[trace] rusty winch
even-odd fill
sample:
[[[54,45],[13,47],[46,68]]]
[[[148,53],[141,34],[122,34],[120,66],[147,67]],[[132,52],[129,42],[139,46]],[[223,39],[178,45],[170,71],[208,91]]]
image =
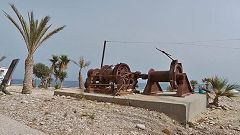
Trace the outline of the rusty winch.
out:
[[[111,67],[114,67],[109,65],[105,65],[100,69],[90,69],[87,74],[87,78],[85,83],[86,91],[85,89],[86,92],[95,93],[100,93],[118,95],[129,94],[135,92],[140,92],[136,90],[136,89],[138,81],[139,78],[146,79],[147,79],[147,83],[143,92],[143,94],[149,95],[152,94],[157,94],[157,93],[162,91],[161,87],[158,82],[169,82],[172,89],[176,89],[177,91],[176,96],[185,96],[192,93],[193,91],[188,80],[186,73],[183,73],[182,64],[177,62],[179,61],[174,59],[171,63],[169,71],[155,71],[154,69],[150,69],[148,73],[149,74],[140,74],[142,73],[138,71],[136,72],[131,72],[131,71],[128,65],[124,63],[117,64],[114,68]]]
[[[147,94],[147,95],[151,94],[155,94],[163,90],[160,88],[159,82],[170,82],[170,85],[172,89],[177,89],[176,97],[177,96],[184,96],[189,94],[193,92],[193,90],[192,90],[186,74],[187,73],[183,73],[182,64],[177,62],[179,61],[177,60],[172,60],[169,71],[154,71],[154,69],[150,69],[148,73],[148,77],[147,84],[143,92],[143,94]]]
[[[142,76],[140,72],[131,72],[130,68],[127,64],[123,63],[119,63],[121,64],[117,64],[113,69],[112,67],[114,66],[106,65],[102,66],[102,68],[100,69],[90,69],[87,74],[87,78],[85,83],[86,91],[86,92],[95,93],[101,93],[117,95],[126,94],[136,92],[136,88],[138,81],[136,80]]]
[[[136,90],[138,82],[138,78],[147,79],[147,83],[143,92],[143,94],[149,95],[152,94],[156,94],[162,91],[161,86],[160,88],[159,82],[169,82],[172,88],[177,90],[176,96],[180,96],[180,97],[188,95],[192,93],[193,91],[188,80],[186,73],[183,73],[182,64],[172,58],[171,59],[171,55],[157,48],[156,49],[162,52],[172,60],[169,71],[156,71],[153,69],[149,70],[148,74],[142,74],[139,71],[135,72],[131,72],[130,68],[127,64],[123,63],[118,64],[114,66],[106,65],[103,66],[104,55],[105,53],[105,49],[107,41],[104,41],[104,45],[101,65],[101,69],[95,68],[97,69],[90,69],[87,74],[87,78],[85,84],[86,92],[95,93],[101,93],[117,95],[128,94],[135,92],[140,92]]]

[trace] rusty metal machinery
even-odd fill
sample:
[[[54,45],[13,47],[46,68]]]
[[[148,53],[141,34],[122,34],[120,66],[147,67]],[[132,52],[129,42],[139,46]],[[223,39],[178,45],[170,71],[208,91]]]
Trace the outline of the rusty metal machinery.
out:
[[[150,69],[148,73],[148,79],[147,84],[144,90],[143,94],[149,95],[150,94],[155,94],[163,90],[160,88],[159,82],[170,82],[170,84],[173,89],[177,89],[176,97],[177,96],[181,97],[192,93],[193,91],[188,80],[186,73],[183,73],[182,64],[177,62],[179,61],[177,60],[172,60],[169,71],[154,71],[154,69]]]
[[[104,41],[104,44],[101,64],[101,68],[91,69],[88,71],[87,76],[86,83],[85,81],[86,92],[95,93],[101,93],[117,95],[130,94],[128,93],[138,92],[134,89],[137,87],[138,79],[140,78],[144,79],[148,79],[143,94],[149,95],[158,93],[158,92],[162,91],[161,86],[160,88],[159,82],[169,82],[172,89],[177,89],[176,96],[184,96],[189,94],[193,92],[187,77],[186,73],[183,73],[182,64],[172,58],[171,55],[164,51],[157,48],[156,49],[165,55],[172,60],[169,71],[156,71],[153,69],[149,70],[148,74],[142,74],[139,71],[135,72],[131,72],[130,68],[127,64],[123,63],[117,64],[116,66],[104,65],[103,67],[103,63],[106,45],[108,41]]]
[[[182,97],[191,94],[193,91],[188,80],[186,73],[183,73],[182,64],[177,62],[179,61],[177,60],[172,60],[169,71],[155,71],[154,69],[150,69],[148,73],[149,74],[141,74],[141,72],[131,72],[130,68],[127,64],[123,63],[118,64],[115,66],[105,65],[100,69],[96,68],[97,69],[90,69],[87,74],[87,78],[85,84],[86,90],[84,91],[91,93],[100,93],[116,95],[131,94],[129,93],[138,92],[140,92],[135,90],[136,86],[137,88],[138,78],[147,79],[147,83],[143,92],[143,94],[149,95],[152,94],[157,94],[157,93],[162,91],[161,87],[158,82],[169,82],[172,89],[177,89],[176,97],[177,96]]]
[[[87,74],[87,78],[85,83],[86,91],[85,89],[86,92],[95,93],[101,93],[117,95],[127,94],[129,93],[138,92],[136,91],[135,90],[135,86],[136,88],[138,82],[137,80],[138,78],[142,78],[143,74],[142,76],[140,72],[131,72],[130,68],[127,64],[123,63],[119,63],[121,64],[117,64],[113,69],[112,67],[114,66],[106,65],[102,66],[102,68],[100,69],[90,69]]]

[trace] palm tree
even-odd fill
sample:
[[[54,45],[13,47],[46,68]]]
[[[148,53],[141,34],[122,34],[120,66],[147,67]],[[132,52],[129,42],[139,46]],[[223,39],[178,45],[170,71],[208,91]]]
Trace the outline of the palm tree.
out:
[[[56,55],[52,55],[52,59],[49,59],[50,63],[51,61],[50,73],[47,84],[49,87],[52,80],[52,74],[54,74],[57,70],[57,66],[58,68],[57,63],[59,61],[59,57]],[[57,78],[55,75],[55,84],[57,84]]]
[[[209,86],[210,85],[212,84],[210,82],[211,78],[205,78],[201,80],[203,81],[201,82],[205,83],[205,87],[199,86],[199,88],[205,91],[207,102],[207,106],[208,108],[210,104],[209,103],[209,99],[211,99],[211,96],[208,94],[212,92],[210,91]]]
[[[35,20],[33,12],[28,13],[28,17],[29,23],[28,25],[26,21],[17,9],[13,4],[9,4],[16,15],[21,25],[18,24],[9,14],[4,11],[3,11],[6,17],[11,21],[21,34],[24,40],[28,51],[28,55],[26,59],[25,60],[25,67],[24,82],[22,92],[24,94],[29,94],[31,93],[32,85],[33,65],[34,61],[33,56],[36,50],[48,39],[53,35],[58,32],[62,30],[65,26],[62,26],[56,29],[55,29],[47,34],[46,33],[52,25],[47,25],[48,21],[49,23],[50,18],[51,17],[47,16],[41,19],[41,21]]]
[[[63,82],[67,76],[67,72],[63,71],[57,71],[56,73],[60,81],[60,89],[62,89],[63,83]]]
[[[60,59],[59,64],[59,70],[62,71],[68,68],[67,67],[67,66],[70,61],[70,60],[66,55],[62,55],[58,58]]]
[[[191,80],[190,82],[193,90],[194,92],[195,87],[198,83],[196,80]]]
[[[228,80],[219,78],[220,77],[214,76],[216,77],[211,78],[205,81],[209,81],[212,85],[213,91],[215,94],[215,98],[214,96],[213,101],[214,102],[210,103],[216,106],[219,106],[219,98],[220,96],[224,96],[229,97],[229,98],[234,97],[233,93],[231,93],[231,90],[240,88],[240,86],[236,84],[230,84],[229,85]],[[208,92],[210,91],[205,91]]]
[[[83,57],[80,57],[80,58],[79,62],[76,62],[72,60],[72,62],[80,67],[79,72],[78,79],[79,83],[79,87],[80,89],[84,89],[84,85],[82,75],[82,69],[90,65],[90,61],[86,61],[86,63]]]
[[[53,56],[52,63],[53,61],[55,65],[54,66],[54,71],[55,81],[56,85],[55,83],[55,88],[58,88],[59,86],[57,82],[58,82],[58,78],[60,81],[60,88],[62,88],[63,82],[65,79],[67,75],[67,73],[63,71],[68,68],[67,67],[67,66],[70,61],[70,59],[65,55],[61,55],[60,57],[57,56]]]

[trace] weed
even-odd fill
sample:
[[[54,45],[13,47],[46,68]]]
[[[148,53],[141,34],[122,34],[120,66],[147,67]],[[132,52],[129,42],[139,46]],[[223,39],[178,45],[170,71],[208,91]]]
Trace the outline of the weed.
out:
[[[91,120],[95,119],[95,114],[94,113],[90,114],[86,113],[82,113],[81,116],[81,117],[85,117],[88,116],[88,118],[93,119]]]
[[[169,130],[166,128],[162,130],[162,132],[168,135],[170,135],[171,134],[170,130]]]
[[[192,122],[188,121],[180,123],[185,127],[188,127],[186,126],[190,127],[194,127],[195,126]]]
[[[90,116],[88,114],[84,112],[84,113],[81,114],[81,117],[88,116]]]
[[[89,117],[89,118],[93,120],[95,117],[95,115],[93,114],[91,114],[87,116]]]
[[[132,103],[130,99],[126,99],[126,101],[127,105],[131,106],[131,102]]]
[[[84,94],[82,93],[76,95],[77,100],[79,100],[79,101],[83,99],[84,99]]]
[[[72,111],[75,113],[77,113],[77,110],[75,109]]]
[[[52,101],[50,99],[44,99],[44,102]]]
[[[68,117],[66,116],[68,115],[66,111],[63,116],[66,117]]]
[[[33,117],[32,122],[36,122],[37,120],[38,119],[34,118]]]
[[[55,85],[54,88],[56,89],[60,89],[60,85]]]
[[[50,114],[50,112],[46,111],[45,114],[46,115]]]
[[[191,122],[188,121],[187,123],[189,127],[194,127],[195,125]]]

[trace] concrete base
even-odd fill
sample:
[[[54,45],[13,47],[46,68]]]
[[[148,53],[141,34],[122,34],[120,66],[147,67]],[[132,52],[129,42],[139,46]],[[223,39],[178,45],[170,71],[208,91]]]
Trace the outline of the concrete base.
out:
[[[143,108],[160,112],[164,113],[173,119],[174,119],[180,122],[191,121],[192,118],[197,114],[201,112],[206,109],[206,95],[198,94],[192,94],[188,96],[184,97],[173,97],[177,93],[171,92],[166,92],[155,95],[149,95],[135,94],[120,96],[112,96],[103,94],[89,93],[82,92],[81,90],[71,89],[68,89],[64,90],[56,90],[53,95],[62,95],[75,97],[80,94],[83,94],[85,99],[90,100],[95,100],[101,102],[106,102],[118,104],[122,105],[126,105]]]

